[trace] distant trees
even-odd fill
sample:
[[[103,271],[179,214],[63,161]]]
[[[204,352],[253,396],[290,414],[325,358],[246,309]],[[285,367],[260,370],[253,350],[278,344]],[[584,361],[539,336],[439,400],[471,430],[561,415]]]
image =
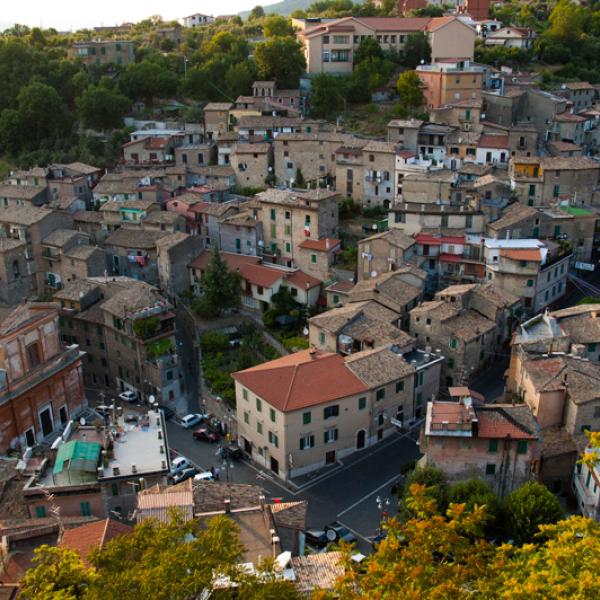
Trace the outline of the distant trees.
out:
[[[259,5],[256,5],[251,11],[249,16],[249,20],[255,20],[263,18],[265,14],[263,7]]]
[[[259,77],[268,80],[275,80],[280,88],[289,89],[298,87],[300,77],[306,69],[306,61],[300,44],[292,37],[275,37],[256,45],[253,57],[257,67]]]
[[[150,103],[154,97],[161,98],[166,98],[172,96],[177,91],[179,83],[177,75],[171,70],[155,62],[149,60],[145,60],[139,63],[129,64],[119,78],[119,86],[123,93],[131,99],[143,99]]]
[[[263,30],[265,38],[292,36],[294,33],[290,20],[285,17],[278,15],[268,15],[263,22]]]
[[[123,126],[123,117],[129,109],[131,105],[131,100],[118,91],[106,85],[91,85],[85,89],[81,95],[77,97],[76,104],[78,113],[84,126],[97,130],[116,129]]]

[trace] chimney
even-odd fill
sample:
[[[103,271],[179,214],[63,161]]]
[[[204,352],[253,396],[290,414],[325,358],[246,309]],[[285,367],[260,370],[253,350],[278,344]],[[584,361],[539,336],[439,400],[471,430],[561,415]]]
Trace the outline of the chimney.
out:
[[[112,473],[113,471],[113,476],[117,476],[120,475],[120,470],[119,466],[113,466]]]
[[[311,347],[309,351],[309,356],[310,354],[311,359],[316,360],[317,352],[316,354],[316,349],[313,347]]]
[[[160,448],[160,453],[163,454],[165,453],[165,450],[164,445],[161,445]]]
[[[158,439],[162,439],[162,431],[160,430],[158,430]]]
[[[161,469],[165,470],[167,468],[167,464],[166,460],[162,460],[161,463]]]
[[[131,470],[133,474],[137,473],[137,468],[136,464],[132,464],[131,466]]]

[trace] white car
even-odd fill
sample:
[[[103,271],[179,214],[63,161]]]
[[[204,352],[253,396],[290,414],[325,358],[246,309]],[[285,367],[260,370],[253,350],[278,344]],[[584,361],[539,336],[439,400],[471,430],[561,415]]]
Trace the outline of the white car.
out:
[[[215,480],[213,474],[209,471],[205,471],[207,472],[202,472],[195,475],[194,477],[194,481],[211,481]]]
[[[179,473],[186,469],[191,467],[190,461],[186,458],[180,455],[171,461],[171,466],[170,475],[174,475]]]
[[[181,419],[181,423],[183,427],[189,429],[203,422],[206,417],[206,415],[201,414],[197,413],[193,413],[187,415]]]
[[[126,390],[126,391],[120,393],[118,397],[123,401],[128,402],[133,402],[137,400],[137,396],[136,392],[130,390]]]

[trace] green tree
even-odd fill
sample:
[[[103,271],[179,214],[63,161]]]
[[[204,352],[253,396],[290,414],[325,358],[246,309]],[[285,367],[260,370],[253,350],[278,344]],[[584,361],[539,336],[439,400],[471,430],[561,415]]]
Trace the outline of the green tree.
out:
[[[257,44],[254,53],[254,60],[257,66],[259,76],[266,80],[275,80],[280,88],[294,89],[298,87],[300,76],[305,72],[306,64],[301,45],[293,38],[287,37],[285,38],[273,38]]]
[[[366,59],[378,58],[383,59],[384,55],[383,51],[378,41],[373,37],[367,37],[362,39],[354,54],[354,65],[355,67]]]
[[[544,486],[536,482],[527,482],[507,496],[504,506],[504,516],[507,530],[512,537],[520,543],[527,543],[535,540],[539,530],[539,525],[556,523],[562,517],[562,510],[556,497]]]
[[[173,95],[176,91],[178,87],[178,76],[171,70],[155,62],[149,60],[145,60],[141,62],[130,64],[121,75],[119,79],[119,85],[123,93],[128,96],[131,100],[144,100],[150,103],[154,97],[165,98]]]
[[[465,481],[457,482],[450,487],[448,495],[448,502],[456,504],[465,504],[468,510],[472,511],[476,506],[485,506],[485,531],[488,533],[492,531],[500,511],[500,502],[497,496],[486,482],[480,479],[471,479]]]
[[[415,110],[421,108],[424,102],[421,80],[420,79],[415,71],[405,71],[398,77],[397,88],[400,98],[400,105],[407,110]]]
[[[444,15],[444,10],[442,6],[432,4],[428,4],[426,7],[410,11],[410,16],[417,17],[440,17]]]
[[[427,466],[423,468],[418,468],[411,472],[408,476],[402,491],[403,495],[402,501],[403,507],[403,512],[411,513],[409,506],[411,490],[414,485],[422,486],[426,489],[426,493],[436,502],[436,506],[443,512],[448,504],[448,499],[449,487],[445,473],[439,468]]]
[[[264,19],[263,26],[263,31],[266,38],[291,36],[295,33],[288,18],[278,15],[269,15]]]
[[[429,63],[431,59],[431,46],[425,34],[421,33],[413,33],[408,36],[403,52],[403,59],[402,64],[408,68],[413,69],[423,61],[425,63]]]
[[[306,182],[303,174],[301,169],[299,167],[296,169],[294,181],[294,186],[298,188],[302,188],[306,186]]]
[[[250,93],[252,88],[252,84],[256,78],[256,73],[252,63],[246,62],[240,62],[228,66],[225,74],[224,85],[228,95],[232,98],[236,98],[241,95],[246,95]]]
[[[31,569],[27,571],[23,580],[20,597],[30,600],[73,600],[86,597],[86,593],[95,579],[95,575],[93,571],[84,566],[79,555],[74,551],[64,548],[43,545],[36,549]]]
[[[333,117],[341,113],[344,107],[343,100],[347,78],[338,77],[325,73],[321,73],[314,76],[311,81],[310,110],[312,115],[316,117],[327,118]]]
[[[250,20],[256,20],[265,17],[265,13],[263,7],[259,5],[257,5],[252,9],[248,18]]]
[[[565,41],[573,41],[579,39],[590,16],[589,10],[568,0],[559,0],[548,17],[549,26],[547,32],[547,34],[560,40]]]
[[[216,247],[212,252],[209,263],[202,277],[202,296],[194,302],[193,307],[197,314],[206,318],[214,318],[219,316],[226,310],[239,307],[241,300],[240,273],[229,271],[226,263],[218,249]]]
[[[131,102],[126,96],[115,90],[108,89],[101,85],[88,87],[76,101],[78,113],[84,125],[91,128],[101,130],[118,128],[123,126],[123,117],[130,107]]]

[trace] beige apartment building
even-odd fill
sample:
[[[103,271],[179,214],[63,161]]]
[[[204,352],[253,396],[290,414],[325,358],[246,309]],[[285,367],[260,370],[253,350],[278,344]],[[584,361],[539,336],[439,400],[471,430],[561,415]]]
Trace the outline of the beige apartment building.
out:
[[[270,143],[238,143],[232,149],[230,156],[230,163],[235,173],[238,187],[243,188],[251,187],[256,188],[264,188],[266,185],[265,181],[272,170],[272,149]]]
[[[205,133],[208,139],[210,140],[218,138],[219,134],[228,132],[230,123],[230,112],[234,106],[232,103],[226,103],[210,102],[204,108],[204,121]]]
[[[387,346],[346,357],[337,354],[306,350],[233,374],[236,388],[236,404],[239,446],[257,462],[283,480],[291,479],[331,464],[342,458],[372,445],[395,431],[397,423],[414,415],[413,393],[415,369],[401,356]]]
[[[353,199],[356,201],[362,201],[363,194],[364,174],[363,156],[362,149],[368,142],[357,140],[350,145],[344,145],[336,150],[335,183],[335,189],[342,195]]]
[[[476,31],[455,17],[422,18],[372,17],[345,17],[340,19],[305,22],[298,19],[293,20],[300,27],[297,36],[303,47],[309,74],[326,73],[351,73],[353,69],[354,53],[363,39],[370,38],[376,39],[384,50],[402,51],[410,35],[417,33],[426,35],[432,48],[432,61],[453,58],[473,60]]]
[[[259,204],[258,215],[263,225],[264,247],[264,254],[275,262],[290,266],[298,260],[300,245],[307,240],[319,240],[325,238],[336,238],[338,229],[338,208],[339,194],[328,190],[317,189],[304,192],[298,192],[286,190],[269,189],[256,195]]]
[[[274,138],[273,142],[275,173],[278,182],[287,183],[296,177],[297,170],[300,170],[306,182],[315,182],[322,178],[335,176],[336,164],[336,152],[339,147],[352,142],[355,138],[350,135],[332,132],[319,132],[315,133],[283,133]]]
[[[357,273],[358,281],[371,278],[384,273],[395,270],[404,264],[410,262],[415,253],[415,239],[395,227],[385,232],[375,234],[363,239],[358,242],[358,264]]]
[[[113,64],[125,66],[135,61],[134,46],[132,41],[124,40],[92,40],[84,42],[76,42],[68,51],[68,58],[72,60],[80,60],[87,66],[96,66],[109,64]]]

